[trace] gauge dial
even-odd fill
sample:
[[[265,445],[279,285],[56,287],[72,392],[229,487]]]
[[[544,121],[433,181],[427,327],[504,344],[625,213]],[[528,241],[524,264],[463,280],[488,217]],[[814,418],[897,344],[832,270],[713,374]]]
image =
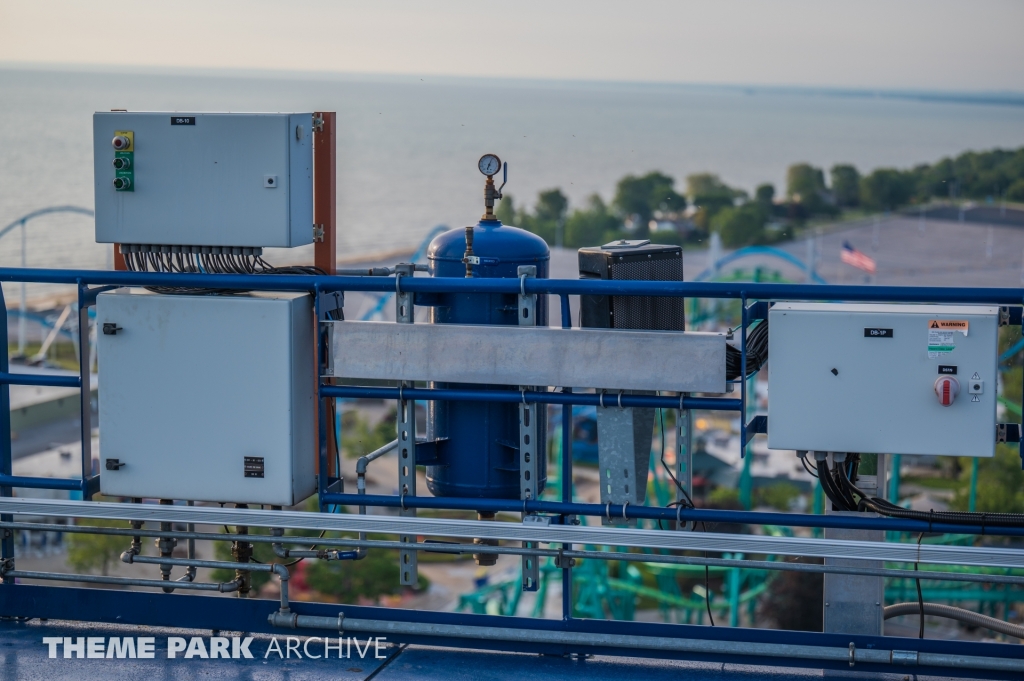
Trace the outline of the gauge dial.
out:
[[[478,163],[478,167],[481,173],[489,177],[494,175],[501,169],[501,161],[495,154],[486,154],[481,157]]]

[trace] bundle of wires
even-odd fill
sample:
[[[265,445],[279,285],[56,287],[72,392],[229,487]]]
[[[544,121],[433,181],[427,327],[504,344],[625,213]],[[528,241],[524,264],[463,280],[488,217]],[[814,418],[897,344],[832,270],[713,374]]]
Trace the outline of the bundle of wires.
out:
[[[756,325],[747,335],[747,349],[746,372],[748,376],[757,371],[764,365],[768,358],[768,322],[766,318]],[[726,344],[726,380],[735,380],[743,376],[741,351],[732,345]]]
[[[824,493],[837,508],[848,511],[870,511],[884,516],[905,519],[918,520],[930,523],[941,523],[979,526],[983,527],[1005,527],[1024,528],[1024,514],[1010,513],[994,513],[935,511],[924,512],[907,509],[881,498],[869,496],[855,485],[859,463],[859,454],[848,455],[847,461],[836,465],[832,471],[824,460],[817,462],[817,471]]]
[[[237,274],[326,275],[322,269],[312,266],[294,266],[276,267],[271,265],[256,254],[218,253],[189,253],[179,252],[142,252],[122,251],[128,270],[138,272]],[[145,287],[151,291],[164,294],[183,294],[202,295],[247,293],[246,291],[231,289],[192,287],[163,287]]]

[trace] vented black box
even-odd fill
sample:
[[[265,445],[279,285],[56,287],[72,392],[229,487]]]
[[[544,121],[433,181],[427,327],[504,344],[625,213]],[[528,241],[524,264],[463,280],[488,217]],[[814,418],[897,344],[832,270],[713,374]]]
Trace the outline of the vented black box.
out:
[[[580,278],[625,281],[683,281],[682,249],[678,246],[651,244],[645,241],[617,241],[600,247],[581,248],[578,252]],[[683,297],[641,296],[581,296],[581,328],[612,328],[646,330],[685,330],[685,306]]]

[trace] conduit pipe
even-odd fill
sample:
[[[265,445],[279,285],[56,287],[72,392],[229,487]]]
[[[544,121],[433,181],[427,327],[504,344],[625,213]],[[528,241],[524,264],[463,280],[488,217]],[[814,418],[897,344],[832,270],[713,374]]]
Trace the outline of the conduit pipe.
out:
[[[397,448],[399,440],[397,438],[391,442],[366,455],[360,457],[357,461],[357,494],[365,496],[366,490],[366,473],[369,463]],[[366,547],[359,547],[356,552],[355,560],[361,560],[366,557],[368,550]],[[366,507],[363,505],[359,505],[359,514],[366,515]],[[360,540],[364,541],[368,538],[365,532],[360,532],[358,536]]]
[[[1022,665],[1021,659],[955,655],[896,650],[858,649],[851,643],[848,649],[816,646],[730,641],[718,641],[664,637],[491,627],[346,618],[341,611],[337,617],[307,616],[283,611],[269,615],[268,620],[272,626],[297,629],[313,629],[385,635],[395,639],[410,636],[436,637],[537,644],[552,644],[586,648],[609,648],[655,650],[664,652],[766,657],[847,663],[854,667],[858,662],[873,664],[948,667],[954,668],[1020,672]]]
[[[923,606],[924,614],[951,619],[992,630],[997,632],[1024,639],[1024,627],[961,608],[926,602]],[[904,615],[920,615],[922,606],[917,602],[905,602],[884,607],[884,620]]]

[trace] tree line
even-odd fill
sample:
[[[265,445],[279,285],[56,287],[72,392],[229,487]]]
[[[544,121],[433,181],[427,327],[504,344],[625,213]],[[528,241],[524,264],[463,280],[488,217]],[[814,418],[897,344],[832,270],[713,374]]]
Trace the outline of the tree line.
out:
[[[758,186],[752,196],[742,189],[730,187],[715,174],[701,173],[687,176],[683,193],[676,190],[674,178],[658,171],[622,177],[609,203],[598,194],[591,195],[583,206],[570,208],[568,199],[558,187],[540,192],[532,210],[518,207],[510,194],[501,201],[496,212],[502,223],[519,226],[540,236],[552,245],[560,243],[569,248],[597,245],[621,238],[644,238],[656,243],[701,243],[714,231],[728,248],[790,239],[809,219],[834,218],[847,211],[891,211],[940,199],[1004,200],[1024,202],[1024,148],[1019,149],[972,152],[907,169],[879,168],[864,176],[853,164],[835,164],[828,172],[804,162],[788,167],[785,196],[777,197],[775,187],[770,182]]]

